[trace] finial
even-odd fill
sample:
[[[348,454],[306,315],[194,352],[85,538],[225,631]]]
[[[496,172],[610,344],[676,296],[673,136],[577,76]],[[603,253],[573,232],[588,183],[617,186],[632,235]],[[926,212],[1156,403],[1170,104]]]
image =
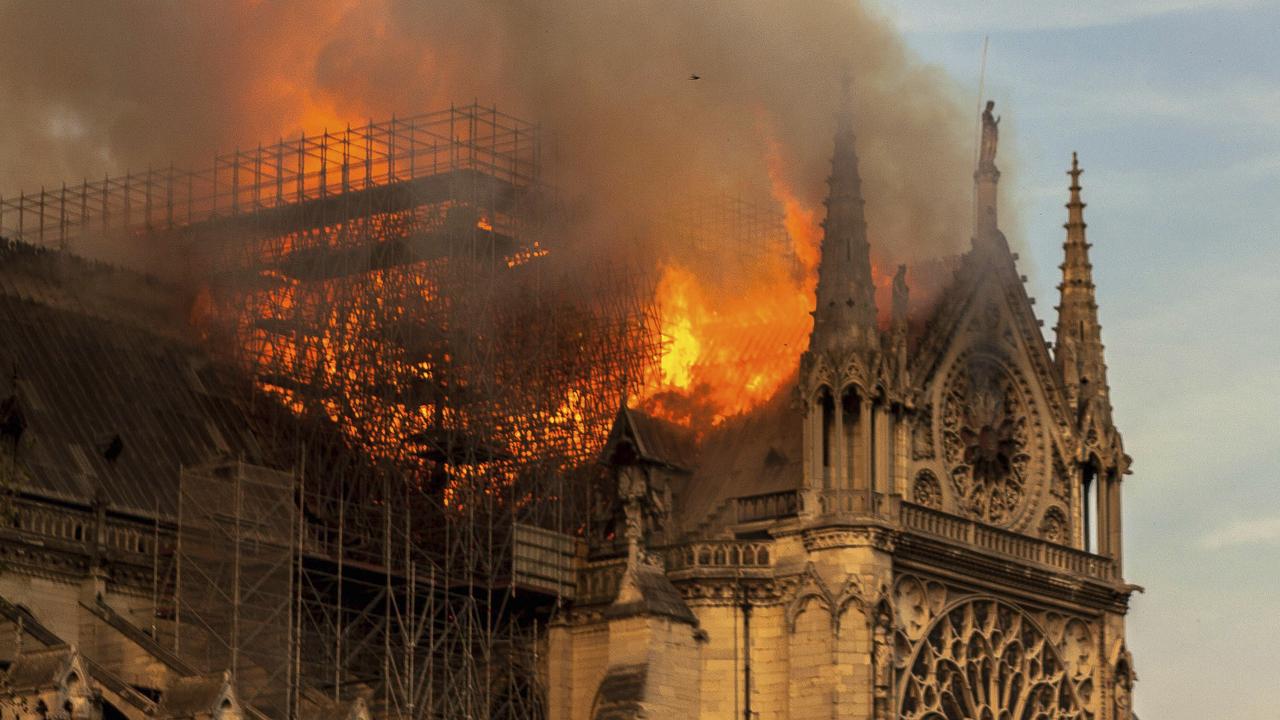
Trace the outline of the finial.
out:
[[[1069,203],[1065,206],[1069,209],[1068,229],[1077,226],[1084,228],[1083,211],[1085,204],[1081,198],[1081,187],[1078,179],[1084,171],[1079,166],[1077,153],[1073,151],[1071,168],[1067,173],[1071,178]],[[1068,236],[1068,242],[1076,238],[1083,243],[1084,239],[1082,233],[1077,237],[1073,234]]]

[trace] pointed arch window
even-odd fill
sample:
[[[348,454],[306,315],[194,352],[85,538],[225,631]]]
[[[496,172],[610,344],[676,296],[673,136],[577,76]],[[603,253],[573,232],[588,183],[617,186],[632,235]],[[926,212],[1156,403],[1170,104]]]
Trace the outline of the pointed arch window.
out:
[[[1082,536],[1086,552],[1098,553],[1100,535],[1099,528],[1100,490],[1100,477],[1096,460],[1091,459],[1083,466],[1081,480]]]
[[[830,488],[832,483],[835,445],[836,441],[835,414],[835,402],[829,389],[823,387],[818,398],[821,411],[821,452],[822,474],[824,488]]]
[[[843,395],[841,404],[843,437],[842,439],[845,452],[846,476],[849,487],[856,487],[858,477],[857,464],[860,458],[861,449],[858,442],[859,422],[862,402],[854,388],[847,388]]]

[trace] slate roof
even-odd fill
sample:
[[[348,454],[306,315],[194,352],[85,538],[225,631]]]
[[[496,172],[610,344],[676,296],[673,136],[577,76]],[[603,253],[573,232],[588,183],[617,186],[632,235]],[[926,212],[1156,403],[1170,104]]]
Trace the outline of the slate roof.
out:
[[[100,495],[111,509],[144,516],[176,517],[179,468],[230,454],[252,461],[260,455],[241,406],[233,398],[246,397],[243,379],[230,369],[212,362],[185,334],[188,303],[180,291],[143,276],[50,251],[0,240],[0,400],[15,396],[26,427],[18,444],[18,461],[23,470],[16,482],[19,491],[46,498],[85,504]],[[121,450],[113,462],[107,451],[117,436]]]
[[[688,429],[635,409],[623,408],[623,417],[635,439],[640,459],[687,471],[694,468],[697,456],[697,450],[693,433]]]
[[[747,415],[729,420],[707,434],[700,444],[696,468],[682,496],[674,502],[679,526],[685,531],[690,531],[721,503],[730,498],[799,489],[802,481],[802,419],[791,403],[792,383],[785,383],[782,388],[769,402]]]

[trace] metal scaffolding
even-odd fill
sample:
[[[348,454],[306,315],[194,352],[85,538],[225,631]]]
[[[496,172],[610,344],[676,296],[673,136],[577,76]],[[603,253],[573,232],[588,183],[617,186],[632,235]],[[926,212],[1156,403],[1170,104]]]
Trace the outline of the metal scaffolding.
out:
[[[275,209],[315,217],[319,205],[336,198],[335,205],[349,206],[354,194],[371,195],[418,180],[418,191],[446,193],[450,182],[461,178],[494,191],[538,184],[541,159],[539,127],[489,108],[471,105],[409,117],[322,133],[216,156],[211,166],[194,171],[170,167],[50,188],[0,199],[0,235],[40,246],[76,247],[76,242],[118,238],[122,234],[143,234],[158,241],[167,232],[226,222],[241,215],[255,218]],[[157,241],[154,249],[166,249]]]
[[[762,202],[736,195],[722,194],[686,197],[674,200],[667,205],[668,212],[659,220],[659,230],[673,254],[683,257],[693,267],[715,267],[720,270],[719,281],[727,285],[738,283],[762,262],[784,259],[790,271],[797,274],[802,272],[786,228],[783,215],[772,202]]]
[[[292,696],[286,690],[294,681],[290,652],[293,637],[296,543],[299,520],[295,498],[295,478],[289,474],[235,462],[221,462],[198,468],[184,468],[180,475],[178,531],[175,574],[175,649],[206,672],[229,668],[238,679],[241,699],[277,717],[290,717]]]
[[[292,471],[284,476],[239,465],[225,478],[209,468],[184,474],[177,569],[156,585],[174,596],[172,640],[210,666],[235,666],[247,699],[264,716],[295,718],[362,695],[377,715],[390,718],[543,718],[537,665],[545,624],[559,601],[573,592],[568,569],[584,521],[596,456],[618,407],[652,371],[661,349],[651,290],[623,269],[544,261],[564,248],[553,195],[543,182],[539,127],[474,104],[223,155],[202,172],[152,171],[0,200],[0,234],[86,252],[100,243],[134,242],[196,282],[192,321],[207,343],[243,368],[254,381],[248,404],[265,465]],[[282,501],[245,496],[249,478],[288,477],[290,511],[257,516]],[[287,554],[253,533],[271,520],[290,537]],[[286,585],[263,553],[287,560]],[[261,609],[244,603],[246,587],[260,592]],[[258,585],[245,575],[247,559],[263,575]]]

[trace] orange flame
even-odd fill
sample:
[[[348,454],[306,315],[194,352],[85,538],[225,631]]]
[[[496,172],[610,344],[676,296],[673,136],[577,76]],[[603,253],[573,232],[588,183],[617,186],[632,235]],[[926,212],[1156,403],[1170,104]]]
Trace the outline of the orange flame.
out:
[[[812,294],[817,282],[817,268],[821,259],[822,230],[818,216],[818,208],[801,200],[786,180],[784,155],[778,142],[771,134],[766,139],[766,165],[773,197],[782,206],[785,226],[792,245],[792,250],[804,270],[803,287],[807,293]]]
[[[662,318],[662,331],[666,344],[658,377],[650,378],[639,400],[644,409],[669,420],[692,425],[700,430],[763,405],[793,377],[812,326],[811,314],[821,239],[818,207],[804,201],[785,181],[783,153],[777,143],[769,139],[766,158],[773,198],[782,207],[788,246],[767,247],[764,255],[737,274],[741,280],[721,285],[706,281],[708,275],[674,261],[664,266],[654,297]],[[724,249],[736,247],[735,238],[715,238]]]
[[[735,415],[747,413],[771,399],[794,375],[812,327],[812,314],[823,233],[820,221],[820,203],[805,200],[788,181],[786,156],[776,139],[766,132],[766,164],[773,200],[779,205],[789,245],[770,248],[768,254],[742,274],[742,281],[724,288],[707,280],[709,274],[673,261],[664,267],[654,297],[662,318],[662,333],[666,342],[658,376],[649,379],[639,399],[643,408],[658,416],[702,430]],[[887,313],[892,278],[873,263],[872,272],[879,308]],[[735,238],[716,238],[724,249],[736,247]]]
[[[679,265],[665,266],[655,298],[662,316],[662,332],[667,343],[660,365],[660,376],[650,380],[639,401],[649,411],[667,419],[701,428],[749,411],[769,400],[792,375],[809,331],[811,296],[779,261],[776,271],[755,280],[744,293],[726,294],[703,284],[692,271]]]

